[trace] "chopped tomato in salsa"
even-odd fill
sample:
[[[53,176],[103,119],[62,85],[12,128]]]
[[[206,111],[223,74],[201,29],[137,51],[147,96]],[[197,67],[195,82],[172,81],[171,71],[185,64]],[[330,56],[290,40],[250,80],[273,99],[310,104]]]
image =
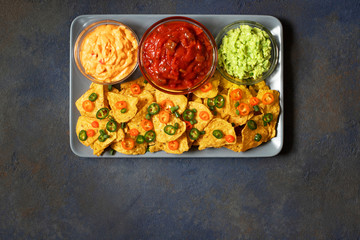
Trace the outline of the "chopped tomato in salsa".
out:
[[[144,49],[142,59],[147,72],[157,84],[170,89],[187,89],[199,83],[211,69],[213,60],[211,44],[203,30],[196,26],[186,22],[177,21],[163,24],[157,27],[148,37],[144,43]]]

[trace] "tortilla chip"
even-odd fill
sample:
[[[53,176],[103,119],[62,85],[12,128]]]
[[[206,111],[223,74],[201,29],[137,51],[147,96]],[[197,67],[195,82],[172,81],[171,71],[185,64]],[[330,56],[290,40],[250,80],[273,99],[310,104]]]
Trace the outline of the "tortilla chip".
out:
[[[159,118],[159,114],[152,116],[153,126],[154,124],[154,130],[156,134],[156,141],[163,142],[165,143],[171,141],[178,139],[185,131],[186,129],[186,123],[179,119],[181,118],[177,118],[172,114],[170,114],[170,121],[166,124],[160,122]],[[176,122],[179,126],[179,127],[174,135],[169,135],[165,133],[164,129],[166,125],[170,125],[175,126]]]
[[[110,92],[108,94],[109,99],[108,99],[112,112],[113,116],[117,122],[121,123],[122,122],[126,122],[133,118],[136,114],[138,110],[136,106],[138,102],[138,98],[136,97],[127,96]],[[116,103],[119,101],[125,101],[127,104],[127,110],[125,113],[121,113],[121,109],[116,108]]]
[[[139,100],[137,106],[138,109],[140,109],[146,106],[146,109],[152,102],[156,101],[152,93],[147,90],[144,90],[138,95],[137,96]]]
[[[185,132],[184,134],[174,141],[178,141],[179,143],[179,148],[177,150],[173,150],[169,149],[168,142],[166,143],[162,143],[161,148],[163,150],[168,153],[173,154],[181,154],[189,150],[189,147],[186,134]]]
[[[114,150],[123,154],[130,155],[139,155],[144,154],[146,153],[147,145],[148,145],[146,142],[141,144],[136,143],[135,138],[130,136],[131,135],[126,135],[126,138],[133,138],[135,142],[135,146],[133,149],[129,150],[124,149],[122,146],[122,141],[118,142],[114,142],[111,146]]]
[[[194,124],[193,127],[199,129],[197,130],[202,131],[208,124],[213,118],[213,115],[209,109],[203,104],[191,101],[191,102],[188,103],[188,109],[196,109],[195,120],[198,122]],[[209,115],[209,120],[202,120],[200,117],[200,112],[201,112],[204,111],[208,113]]]
[[[274,98],[274,100],[272,104],[266,105],[261,102],[259,103],[259,107],[262,109],[264,114],[268,113],[272,113],[273,114],[273,118],[271,122],[267,124],[267,126],[266,127],[269,133],[267,141],[276,136],[276,128],[278,117],[280,113],[280,108],[279,97],[280,93],[279,92],[275,90],[271,90],[264,88],[265,89],[260,89],[257,95],[257,97],[261,100],[265,93],[269,92],[269,93],[273,94]]]
[[[90,146],[93,150],[94,155],[100,156],[105,149],[115,140],[117,136],[117,132],[111,132],[107,131],[106,126],[106,125],[109,120],[108,119],[106,120],[100,120],[99,123],[99,130],[102,129],[109,137],[104,142],[100,142],[97,138]]]
[[[256,121],[257,127],[255,130],[251,130],[246,124],[242,132],[242,146],[241,151],[246,151],[252,148],[254,148],[260,145],[268,139],[268,133],[267,128],[263,126],[263,124],[262,115],[258,115],[254,117],[250,120]],[[260,134],[262,136],[261,137],[260,141],[255,141],[254,139],[256,134]]]
[[[179,109],[176,111],[180,114],[182,114],[185,110],[187,106],[188,100],[186,99],[188,98],[183,95],[173,95],[161,92],[162,91],[156,90],[155,93],[156,102],[159,104],[161,104],[161,102],[165,100],[169,100],[173,102],[174,104],[174,106],[179,106]]]
[[[99,132],[99,128],[95,128],[91,126],[92,122],[96,121],[99,122],[99,120],[95,118],[92,118],[84,116],[80,116],[78,119],[76,127],[76,133],[79,140],[83,145],[88,146],[91,144],[97,139],[100,134]],[[90,129],[92,129],[95,131],[95,135],[91,137],[89,137],[89,135],[85,141],[81,141],[79,138],[79,134],[81,130],[85,130],[86,131]]]
[[[219,118],[214,118],[205,128],[205,133],[203,136],[198,139],[199,145],[199,150],[203,150],[203,149],[211,147],[218,148],[228,144],[235,144],[236,140],[236,136],[235,131],[231,123]],[[224,138],[218,139],[213,136],[213,131],[216,130],[220,130],[223,134]],[[225,136],[228,136],[226,135],[231,135],[235,137],[235,141],[233,143],[229,143],[225,140]]]
[[[209,91],[205,92],[202,91],[201,88],[194,91],[193,94],[200,98],[212,98],[216,96],[217,96],[218,92],[218,88],[220,81],[220,73],[216,71],[214,75],[210,80],[211,85],[212,83],[212,87]]]
[[[245,124],[249,118],[250,119],[254,114],[254,111],[252,107],[249,103],[249,101],[252,96],[250,92],[244,85],[240,85],[235,88],[229,89],[229,91],[226,100],[229,104],[229,107],[227,112],[230,116],[228,120],[230,123],[234,123],[237,126]],[[235,106],[236,102],[249,104],[250,112],[249,114],[245,116],[237,115],[236,112],[236,108]],[[240,89],[242,92],[242,98],[239,100],[235,100],[231,99],[230,94],[234,89]]]
[[[93,117],[91,118],[96,118],[96,114],[98,110],[102,108],[107,107],[107,104],[105,100],[104,93],[104,85],[96,84],[92,84],[90,88],[77,100],[75,104],[78,110],[82,116]],[[93,93],[97,93],[97,99],[93,102],[95,106],[93,110],[94,111],[89,112],[85,111],[82,106],[83,102],[87,100],[89,100],[89,96]]]

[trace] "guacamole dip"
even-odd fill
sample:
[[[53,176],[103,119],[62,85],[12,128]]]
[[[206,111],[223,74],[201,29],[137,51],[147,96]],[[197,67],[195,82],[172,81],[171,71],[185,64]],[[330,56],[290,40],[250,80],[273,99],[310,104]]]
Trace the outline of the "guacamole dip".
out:
[[[218,51],[218,56],[219,66],[226,70],[226,72],[230,75],[240,79],[257,79],[270,68],[271,48],[271,42],[267,33],[259,28],[253,28],[247,25],[241,25],[239,28],[233,29],[227,32],[223,39],[220,47]]]

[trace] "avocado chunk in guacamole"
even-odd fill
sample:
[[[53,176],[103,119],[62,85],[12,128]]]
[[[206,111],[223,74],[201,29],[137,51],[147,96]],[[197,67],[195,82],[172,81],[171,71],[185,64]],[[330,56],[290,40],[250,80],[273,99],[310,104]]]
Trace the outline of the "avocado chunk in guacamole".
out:
[[[223,38],[221,45],[218,51],[218,56],[219,66],[223,68],[229,75],[241,79],[259,79],[263,74],[269,70],[271,64],[270,60],[271,56],[271,42],[267,32],[255,27],[254,28],[247,25],[241,25],[240,27],[229,31],[227,33]]]

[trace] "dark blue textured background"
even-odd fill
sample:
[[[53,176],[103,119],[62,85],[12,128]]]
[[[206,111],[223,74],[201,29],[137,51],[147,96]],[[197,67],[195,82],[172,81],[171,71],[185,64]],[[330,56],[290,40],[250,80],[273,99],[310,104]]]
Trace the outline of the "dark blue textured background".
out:
[[[0,239],[360,239],[360,135],[360,61],[360,1],[349,1],[274,1],[249,0],[243,1],[214,0],[152,1],[46,1],[2,0],[0,11],[0,80]],[[81,14],[118,14],[166,13],[173,14],[255,14],[272,15],[280,19],[284,28],[284,65],[285,141],[283,151],[274,158],[234,159],[88,159],[76,157],[69,148],[69,30],[72,19]]]

